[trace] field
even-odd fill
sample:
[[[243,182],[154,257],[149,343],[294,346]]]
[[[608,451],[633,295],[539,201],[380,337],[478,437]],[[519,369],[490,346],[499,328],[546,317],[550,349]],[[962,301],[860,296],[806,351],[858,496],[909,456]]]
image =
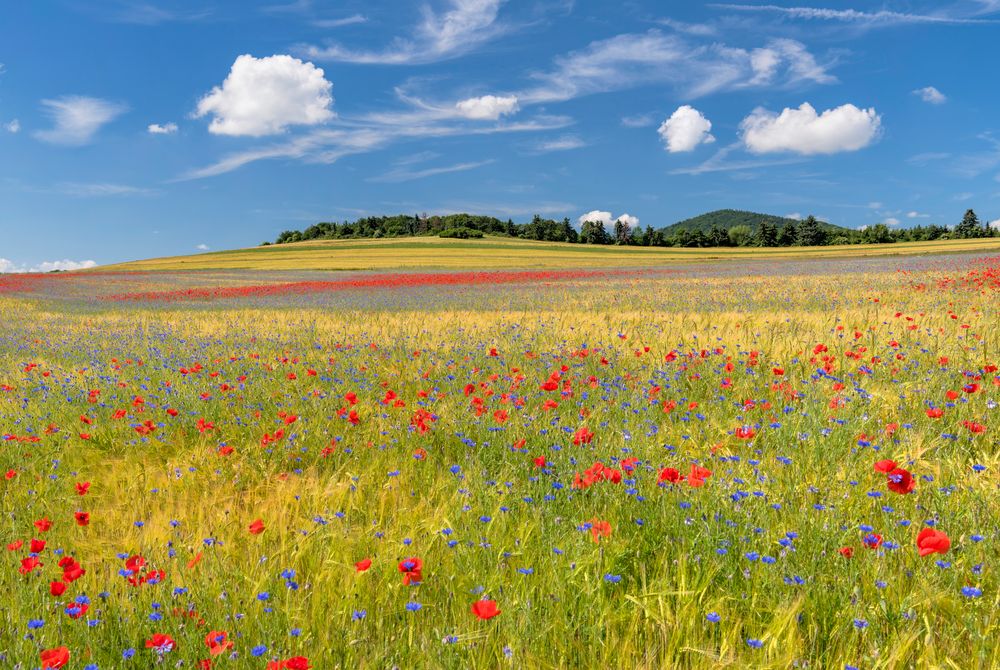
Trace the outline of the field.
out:
[[[1000,668],[997,567],[1000,503],[997,397],[1000,393],[1000,257],[981,253],[709,263],[678,251],[564,249],[540,256],[530,243],[485,241],[511,250],[495,259],[476,242],[416,242],[307,244],[142,263],[75,274],[0,277],[0,464],[3,510],[0,584],[0,658],[4,667],[116,668],[529,668]],[[318,273],[309,268],[383,268],[407,244],[406,269],[460,267],[465,273]],[[955,243],[916,251],[974,251]],[[532,271],[483,273],[502,264]]]
[[[855,258],[861,256],[890,256],[970,252],[975,253],[1000,252],[1000,238],[897,243],[893,244],[781,248],[664,248],[601,246],[531,241],[490,236],[479,240],[461,240],[426,237],[373,240],[338,240],[306,242],[147,260],[105,267],[101,270],[168,271],[199,269],[337,270],[455,269],[558,268],[636,267],[687,261],[801,258]]]

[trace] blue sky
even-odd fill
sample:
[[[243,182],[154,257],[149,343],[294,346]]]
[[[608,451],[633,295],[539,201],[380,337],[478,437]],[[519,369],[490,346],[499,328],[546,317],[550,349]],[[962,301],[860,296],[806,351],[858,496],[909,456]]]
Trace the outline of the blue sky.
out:
[[[993,75],[1000,41],[1000,0],[769,4],[570,0],[429,0],[425,3],[346,0],[200,1],[114,0],[37,0],[6,5],[0,29],[0,271],[43,269],[254,245],[285,229],[370,214],[468,211],[526,220],[534,213],[576,221],[585,214],[658,227],[713,209],[728,207],[799,216],[811,213],[843,226],[954,224],[970,206],[986,220],[1000,220],[1000,90]]]

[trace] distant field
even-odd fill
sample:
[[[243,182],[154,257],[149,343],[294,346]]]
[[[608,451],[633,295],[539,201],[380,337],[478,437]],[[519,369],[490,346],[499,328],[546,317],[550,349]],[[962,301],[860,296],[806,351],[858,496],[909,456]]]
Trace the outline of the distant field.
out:
[[[764,249],[752,248],[716,248],[706,249],[593,246],[490,237],[480,240],[453,240],[429,237],[374,240],[341,240],[317,241],[154,259],[104,266],[101,270],[129,270],[133,271],[203,269],[316,270],[370,270],[431,268],[458,269],[605,267],[651,266],[666,262],[745,259],[818,258],[974,252],[987,253],[1000,251],[1000,239],[943,241],[869,245]]]

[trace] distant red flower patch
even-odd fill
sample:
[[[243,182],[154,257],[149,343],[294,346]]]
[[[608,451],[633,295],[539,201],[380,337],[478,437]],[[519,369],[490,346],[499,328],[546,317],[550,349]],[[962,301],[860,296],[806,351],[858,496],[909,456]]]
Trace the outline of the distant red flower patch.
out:
[[[441,273],[392,273],[361,275],[339,280],[291,282],[255,285],[207,287],[165,291],[154,291],[114,294],[101,298],[112,301],[180,301],[273,296],[333,292],[372,288],[391,289],[430,286],[457,286],[540,283],[565,280],[647,276],[676,272],[665,270],[566,270],[558,271],[445,272]]]

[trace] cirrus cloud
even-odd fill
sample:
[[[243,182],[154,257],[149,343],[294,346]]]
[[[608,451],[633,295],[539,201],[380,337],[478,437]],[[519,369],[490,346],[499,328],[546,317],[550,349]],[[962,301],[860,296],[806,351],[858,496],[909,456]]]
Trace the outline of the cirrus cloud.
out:
[[[127,111],[128,107],[123,104],[86,96],[65,96],[55,99],[46,99],[41,102],[46,114],[53,120],[53,128],[35,132],[34,137],[48,143],[70,146],[80,146],[90,143],[100,128]]]
[[[861,109],[852,104],[847,104],[818,113],[809,103],[804,103],[797,108],[785,108],[779,114],[759,107],[741,122],[742,137],[745,147],[756,154],[788,152],[804,155],[829,154],[859,150],[871,144],[878,136],[881,129],[881,118],[873,108]]]
[[[245,54],[236,59],[227,78],[199,101],[194,118],[212,115],[209,131],[214,134],[257,137],[283,133],[290,125],[319,125],[333,118],[331,83],[325,79],[323,70],[312,64],[287,55],[277,55],[261,58]]]

